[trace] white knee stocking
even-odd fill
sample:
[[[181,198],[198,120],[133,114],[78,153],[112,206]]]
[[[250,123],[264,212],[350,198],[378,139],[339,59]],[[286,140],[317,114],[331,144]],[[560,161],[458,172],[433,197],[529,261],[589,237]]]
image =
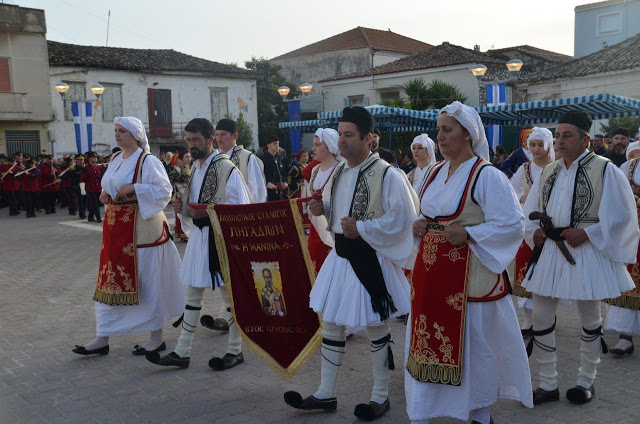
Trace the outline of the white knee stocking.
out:
[[[233,319],[233,316],[231,312],[231,304],[229,295],[227,289],[227,285],[220,287],[219,286],[221,298],[223,302],[224,308],[222,312],[219,316],[219,318],[224,319],[231,327]]]
[[[186,291],[185,300],[186,305],[182,322],[182,329],[174,352],[181,357],[189,357],[194,333],[198,323],[201,310],[204,292],[205,288],[200,288],[188,286]]]
[[[556,364],[557,360],[556,353],[555,330],[545,335],[534,335],[530,342],[537,346],[537,361],[540,366],[539,374],[540,380],[539,387],[547,391],[551,391],[557,389],[557,377]],[[534,332],[543,332],[552,328],[555,324],[555,316],[557,307],[558,299],[540,296],[533,294],[534,303],[533,314],[533,328]]]
[[[319,389],[313,396],[319,399],[328,399],[336,397],[336,386],[339,367],[341,366],[343,357],[346,350],[345,343],[346,339],[345,326],[340,326],[326,321],[322,323],[323,331],[323,339],[321,347],[321,381]]]
[[[393,360],[393,356],[390,349],[391,340],[389,323],[386,320],[383,325],[366,327],[367,335],[371,342],[371,351],[373,367],[374,385],[372,390],[371,401],[381,404],[385,402],[388,398],[390,372],[394,367]]]
[[[601,325],[602,321],[600,311],[600,301],[577,301],[579,313],[582,325],[580,354],[581,358],[581,364],[578,373],[577,385],[587,388],[591,387],[595,380],[597,371],[596,372],[597,365],[600,361],[600,354],[602,347],[601,337],[602,331]]]

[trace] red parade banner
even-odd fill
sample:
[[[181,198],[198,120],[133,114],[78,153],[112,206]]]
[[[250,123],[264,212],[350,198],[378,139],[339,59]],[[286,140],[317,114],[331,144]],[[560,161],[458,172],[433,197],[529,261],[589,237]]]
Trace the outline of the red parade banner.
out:
[[[214,231],[215,241],[224,281],[229,291],[233,314],[244,342],[255,355],[267,365],[286,377],[293,377],[321,344],[321,319],[308,305],[310,292],[315,279],[315,270],[309,255],[300,204],[301,199],[243,205],[214,205],[207,207]],[[201,205],[190,205],[202,209]]]
[[[532,249],[523,241],[515,257],[515,266],[513,292],[516,296],[527,298],[532,298],[532,294],[522,287],[522,282],[524,281],[527,268],[532,252]]]

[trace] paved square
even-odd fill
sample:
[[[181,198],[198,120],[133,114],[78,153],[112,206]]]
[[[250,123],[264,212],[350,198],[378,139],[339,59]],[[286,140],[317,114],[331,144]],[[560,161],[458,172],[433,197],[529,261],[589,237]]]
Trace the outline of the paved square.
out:
[[[110,354],[103,357],[81,357],[70,352],[74,345],[87,343],[96,335],[92,298],[96,280],[101,233],[97,224],[65,225],[81,222],[63,210],[54,215],[41,215],[34,219],[25,219],[24,215],[9,218],[7,208],[0,210],[0,232],[3,248],[0,257],[0,423],[342,423],[357,422],[352,411],[356,404],[368,400],[372,384],[371,364],[368,339],[362,332],[347,342],[347,352],[338,380],[339,412],[326,414],[301,413],[286,406],[281,395],[288,390],[298,390],[304,395],[315,393],[319,379],[320,360],[318,352],[291,381],[285,380],[260,362],[245,348],[245,364],[222,373],[215,373],[206,365],[211,356],[225,354],[226,337],[199,327],[194,340],[191,366],[186,370],[162,369],[131,353],[133,345],[145,343],[147,335],[115,337],[110,340]],[[572,406],[565,400],[528,410],[513,401],[500,400],[491,410],[496,424],[519,423],[640,423],[640,363],[637,353],[624,359],[603,356],[598,372],[596,400],[584,406]],[[560,306],[558,317],[558,336],[560,387],[562,392],[574,385],[579,363],[579,325],[575,308]],[[402,369],[392,372],[390,396],[392,409],[379,423],[409,423],[405,410]],[[397,365],[404,352],[404,324],[394,319],[391,326]],[[204,313],[214,314],[222,308],[218,292],[206,293]],[[174,347],[179,331],[169,326],[163,334],[170,350]],[[435,419],[436,424],[457,423],[449,419]],[[615,344],[616,335],[607,335],[607,343]],[[180,253],[184,252],[185,243],[177,243]],[[536,369],[534,352],[531,362],[534,373]]]

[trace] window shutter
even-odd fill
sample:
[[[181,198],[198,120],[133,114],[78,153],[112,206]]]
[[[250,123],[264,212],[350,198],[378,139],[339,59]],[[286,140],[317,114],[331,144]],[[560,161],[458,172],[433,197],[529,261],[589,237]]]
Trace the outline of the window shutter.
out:
[[[11,78],[9,64],[9,59],[5,58],[0,58],[0,92],[11,92]]]

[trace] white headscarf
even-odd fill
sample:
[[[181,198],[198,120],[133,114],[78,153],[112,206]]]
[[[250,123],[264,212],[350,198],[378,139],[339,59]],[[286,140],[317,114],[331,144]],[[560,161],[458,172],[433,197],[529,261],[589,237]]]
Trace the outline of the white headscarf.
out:
[[[530,144],[532,140],[539,140],[543,141],[543,146],[551,160],[555,162],[555,152],[553,148],[553,135],[550,130],[546,129],[547,128],[534,127],[532,132],[528,135],[527,142],[527,146],[530,151],[531,148]]]
[[[435,143],[428,135],[423,133],[418,136],[414,138],[413,142],[411,144],[411,148],[414,144],[418,144],[422,146],[427,150],[429,157],[429,164],[433,164],[436,162],[435,151]]]
[[[138,142],[140,146],[145,152],[149,153],[150,149],[149,144],[144,125],[138,118],[132,117],[117,117],[113,120],[115,124],[118,124],[127,129]]]
[[[325,143],[329,151],[335,156],[338,161],[343,160],[339,153],[339,149],[338,142],[339,136],[338,132],[334,129],[330,128],[318,128],[315,134],[321,141]]]
[[[440,109],[440,114],[445,113],[454,118],[468,131],[472,139],[472,146],[474,153],[483,159],[489,160],[489,147],[484,128],[480,117],[475,109],[469,106],[465,105],[458,101],[456,101]]]
[[[629,160],[629,156],[632,151],[636,150],[640,150],[640,141],[630,142],[629,144],[626,151],[626,156],[627,160]]]

